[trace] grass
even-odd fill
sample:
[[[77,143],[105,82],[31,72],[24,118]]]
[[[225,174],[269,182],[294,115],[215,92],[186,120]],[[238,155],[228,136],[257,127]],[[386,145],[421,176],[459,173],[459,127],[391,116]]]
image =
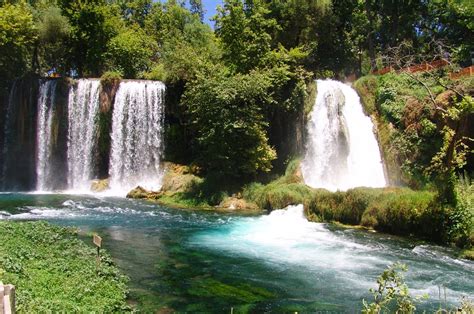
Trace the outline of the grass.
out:
[[[322,189],[314,189],[302,183],[302,177],[299,168],[299,160],[295,160],[289,163],[285,175],[265,185],[258,183],[253,183],[246,186],[243,191],[243,197],[247,200],[254,201],[260,208],[271,210],[284,208],[289,205],[304,204],[306,214],[309,220],[321,222],[336,222],[348,225],[360,225],[364,227],[399,235],[414,235],[436,241],[442,241],[446,233],[446,213],[444,208],[436,203],[436,193],[429,191],[415,191],[408,188],[356,188],[343,192],[332,192]]]
[[[252,183],[244,187],[242,195],[243,194],[244,199],[251,201],[257,204],[260,208],[270,210],[283,208],[289,206],[288,205],[304,203],[310,198],[313,190],[302,182],[302,177],[299,167],[300,161],[296,159],[288,164],[285,175],[273,181],[266,185],[259,183]]]
[[[78,239],[77,233],[74,229],[54,226],[45,222],[6,222],[0,222],[0,238],[2,242],[0,249],[0,282],[16,285],[17,309],[19,313],[31,312],[106,312],[131,311],[126,302],[127,288],[127,278],[120,273],[108,254],[102,253],[100,266],[96,262],[96,250]]]

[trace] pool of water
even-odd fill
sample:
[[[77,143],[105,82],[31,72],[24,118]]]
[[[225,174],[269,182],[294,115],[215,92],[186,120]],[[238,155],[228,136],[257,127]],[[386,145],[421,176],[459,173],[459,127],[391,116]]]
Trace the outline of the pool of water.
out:
[[[96,231],[103,237],[103,246],[113,257],[122,271],[130,277],[131,298],[141,310],[163,310],[220,312],[309,311],[328,310],[352,312],[361,308],[363,298],[370,300],[369,288],[376,288],[376,277],[389,265],[398,261],[407,264],[406,280],[413,295],[429,294],[430,298],[417,307],[421,309],[433,310],[438,308],[440,303],[459,304],[462,296],[472,297],[474,293],[474,262],[454,258],[454,252],[446,248],[387,235],[308,222],[303,215],[301,206],[294,206],[265,215],[226,214],[213,212],[176,210],[143,201],[109,197],[59,194],[0,193],[0,219],[19,220],[45,220],[61,225],[79,227],[86,241],[92,240],[86,235]]]

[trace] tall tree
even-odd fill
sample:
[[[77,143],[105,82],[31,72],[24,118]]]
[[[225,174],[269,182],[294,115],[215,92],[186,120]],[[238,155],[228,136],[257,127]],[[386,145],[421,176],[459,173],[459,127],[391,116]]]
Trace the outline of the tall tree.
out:
[[[106,0],[95,0],[77,1],[59,0],[60,6],[63,12],[68,18],[71,25],[71,35],[68,44],[70,51],[67,62],[68,68],[75,70],[79,76],[97,76],[101,74],[105,68],[106,62],[106,53],[109,41],[115,36],[123,26],[123,21],[120,17],[119,7],[113,4],[109,4]]]
[[[268,6],[261,0],[246,1],[245,3],[239,0],[225,0],[223,7],[219,6],[216,18],[216,34],[220,39],[223,46],[224,53],[223,58],[235,71],[244,73],[263,64],[266,56],[272,49],[272,35],[278,27],[276,20],[268,16],[269,12]]]
[[[1,84],[7,83],[7,80],[21,75],[26,71],[30,69],[31,60],[33,51],[33,45],[37,38],[37,29],[34,23],[33,16],[31,9],[25,2],[20,2],[16,4],[5,4],[0,7],[0,77],[2,77]]]
[[[190,9],[191,13],[195,14],[198,16],[199,16],[201,23],[204,19],[204,13],[205,13],[203,8],[202,1],[200,0],[190,0]]]

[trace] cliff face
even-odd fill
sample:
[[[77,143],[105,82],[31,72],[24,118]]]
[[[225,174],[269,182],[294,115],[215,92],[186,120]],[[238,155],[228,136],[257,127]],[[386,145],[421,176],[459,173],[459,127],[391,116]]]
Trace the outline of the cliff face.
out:
[[[52,184],[55,189],[63,189],[67,188],[67,150],[68,128],[68,111],[69,81],[65,79],[56,79],[57,83],[54,98],[55,102],[53,105],[54,108],[51,133],[52,137],[51,158],[53,167],[54,167],[56,175],[54,176]]]
[[[305,116],[303,110],[298,110],[294,112],[287,112],[279,110],[272,114],[269,130],[269,141],[272,146],[275,147],[277,154],[277,160],[274,162],[275,170],[281,172],[286,168],[286,164],[292,157],[300,156],[304,153],[305,135],[306,131]]]
[[[52,79],[29,76],[17,80],[3,98],[0,94],[0,120],[2,127],[0,131],[0,179],[4,179],[4,183],[0,182],[0,190],[32,190],[36,188],[38,145],[38,114],[41,82],[55,80],[54,92],[49,97],[53,99],[47,112],[52,112],[48,161],[53,168],[53,173],[48,180],[51,189],[67,189],[68,157],[68,108],[69,94],[76,81],[64,78]],[[306,117],[305,102],[314,103],[314,93],[309,93],[307,99],[301,98],[296,108],[292,110],[278,108],[269,113],[270,123],[268,130],[270,144],[277,150],[278,158],[274,163],[275,172],[283,171],[288,160],[304,152],[305,125]],[[179,105],[184,86],[168,86],[166,94],[165,121],[165,158],[169,161],[187,164],[193,162],[192,144],[195,136],[188,127],[189,121],[184,108]],[[112,117],[113,107],[120,80],[101,81],[99,100],[99,113],[97,117],[97,149],[94,149],[93,166],[93,178],[106,178],[109,174],[109,163],[111,148]]]
[[[109,171],[109,159],[111,148],[112,115],[114,102],[116,93],[120,84],[120,80],[112,80],[105,82],[101,82],[101,87],[99,99],[100,103],[98,122],[98,136],[97,141],[98,147],[96,157],[96,167],[95,171],[97,177],[103,179],[108,177]]]
[[[36,186],[36,165],[38,148],[37,144],[38,112],[38,99],[40,80],[38,76],[33,75],[17,79],[12,85],[7,97],[4,97],[1,130],[2,138],[1,142],[2,162],[1,174],[2,180],[1,186],[3,190],[33,190]],[[54,102],[51,106],[52,113],[51,126],[51,153],[49,157],[54,167],[55,174],[53,178],[52,187],[59,189],[66,187],[67,159],[68,113],[67,108],[68,100],[69,84],[67,80],[57,79]]]
[[[36,125],[37,107],[38,77],[25,77],[14,82],[9,94],[8,100],[5,104],[4,117],[5,124],[3,146],[4,151],[3,170],[3,188],[6,190],[30,190],[34,188],[35,184],[35,165],[36,143]]]

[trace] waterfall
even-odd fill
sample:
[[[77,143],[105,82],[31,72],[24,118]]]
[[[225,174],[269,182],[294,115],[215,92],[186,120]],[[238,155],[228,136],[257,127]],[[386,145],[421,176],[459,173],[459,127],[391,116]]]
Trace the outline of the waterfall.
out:
[[[95,80],[81,79],[77,81],[77,85],[70,88],[68,103],[68,127],[67,150],[67,166],[68,170],[67,177],[67,184],[69,189],[73,189],[88,190],[90,186],[90,181],[93,177],[94,166],[95,168],[94,160],[97,144],[97,118],[99,110],[99,102],[100,80]]]
[[[55,107],[55,103],[57,80],[48,80],[43,82],[42,80],[39,91],[38,107],[37,130],[37,143],[36,166],[37,183],[35,188],[39,191],[45,191],[54,189],[54,186],[51,184],[51,180],[54,175],[59,175],[54,173],[54,169],[52,161],[53,131],[53,122]]]
[[[370,118],[364,114],[358,95],[351,87],[340,82],[329,80],[317,80],[317,98],[308,122],[306,152],[302,165],[302,173],[306,184],[315,188],[324,188],[332,191],[343,190],[359,186],[374,187],[382,187],[386,185],[379,147],[374,132],[374,127]]]
[[[109,174],[111,189],[128,190],[139,184],[149,189],[159,189],[161,182],[160,162],[163,149],[164,92],[165,88],[164,83],[153,81],[130,81],[121,82],[115,98],[112,120],[112,138]]]

